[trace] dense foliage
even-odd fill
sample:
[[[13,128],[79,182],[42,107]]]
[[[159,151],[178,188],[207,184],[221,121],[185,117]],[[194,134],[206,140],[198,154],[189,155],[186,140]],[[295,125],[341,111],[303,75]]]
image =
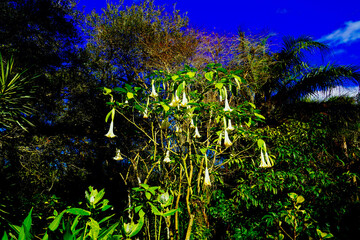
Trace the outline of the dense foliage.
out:
[[[282,48],[276,52],[269,51],[268,36],[251,36],[244,33],[230,34],[209,33],[190,26],[188,18],[176,10],[169,14],[164,6],[157,6],[150,0],[126,7],[123,3],[110,4],[99,13],[85,15],[78,11],[74,1],[35,0],[0,2],[0,64],[0,232],[4,239],[287,239],[357,239],[360,232],[359,176],[360,160],[359,132],[360,128],[359,98],[340,97],[321,102],[309,102],[305,97],[315,91],[349,83],[359,86],[360,74],[356,66],[311,66],[304,57],[307,53],[328,50],[328,46],[306,37],[284,39]]]

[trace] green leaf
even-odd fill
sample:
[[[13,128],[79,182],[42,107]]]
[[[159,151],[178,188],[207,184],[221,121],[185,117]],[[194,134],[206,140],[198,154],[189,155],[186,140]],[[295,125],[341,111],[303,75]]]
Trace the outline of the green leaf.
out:
[[[30,235],[30,231],[32,223],[32,218],[31,214],[32,216],[32,210],[34,209],[31,209],[28,215],[25,219],[22,224],[26,229],[26,231],[27,229]]]
[[[172,78],[171,79],[175,81],[176,80],[180,77],[178,75],[174,75],[170,77]]]
[[[136,206],[134,210],[135,210],[135,213],[139,212],[139,210],[144,206],[142,205],[138,206]]]
[[[250,102],[247,103],[253,108],[256,109],[256,108],[255,104],[254,104]]]
[[[153,213],[156,215],[160,215],[161,217],[162,213],[158,210],[158,208],[151,203],[149,202],[150,205]]]
[[[110,110],[110,112],[106,115],[105,122],[109,121],[108,120],[108,119],[112,113],[112,110]]]
[[[262,115],[254,112],[254,114],[257,118],[258,117],[262,119],[264,119],[266,118]]]
[[[224,84],[222,83],[217,83],[216,82],[215,87],[220,90],[223,88]]]
[[[69,225],[71,223],[67,222],[66,227],[66,231],[63,237],[63,240],[74,240],[75,238],[74,234],[72,233]]]
[[[220,67],[216,69],[217,71],[222,72],[226,74],[227,72],[228,71],[224,68]]]
[[[126,90],[120,87],[116,87],[111,90],[116,91],[125,92]]]
[[[298,204],[299,204],[305,201],[305,198],[304,197],[300,195],[300,196],[297,197],[296,202]]]
[[[170,210],[162,215],[165,217],[170,216],[174,214],[179,210],[177,209],[173,209],[171,210]]]
[[[162,102],[160,102],[160,103],[165,111],[166,113],[170,108],[166,103]]]
[[[64,214],[65,214],[66,210],[65,210],[61,212],[52,222],[49,226],[49,228],[51,231],[55,231],[58,227]]]
[[[238,87],[238,89],[240,89],[240,85],[241,79],[240,77],[234,74],[232,74],[232,78],[233,76]]]
[[[150,200],[151,196],[150,192],[145,192],[145,195],[148,200]]]
[[[147,184],[141,184],[139,185],[145,189],[148,189],[149,187],[149,185]]]
[[[22,226],[20,230],[20,234],[19,235],[18,240],[27,240],[26,233],[25,234],[26,230],[24,226]]]
[[[78,223],[79,223],[79,219],[81,216],[82,215],[77,215],[79,216],[76,216],[73,223],[71,227],[71,231],[74,232]]]
[[[46,232],[42,239],[43,240],[48,240],[49,238],[48,233]]]
[[[139,232],[140,232],[141,229],[144,223],[144,218],[140,218],[137,225],[136,225],[135,229],[131,232],[129,236],[130,238],[134,236]]]
[[[106,205],[101,207],[101,211],[105,211],[112,207],[112,205]]]
[[[86,216],[90,216],[91,214],[91,212],[80,208],[69,208],[71,209],[67,209],[66,212],[69,213],[76,215]]]
[[[104,87],[103,90],[104,91],[103,94],[106,95],[110,94],[112,91],[111,89]]]
[[[316,229],[316,231],[319,237],[321,237],[321,239],[325,239],[335,237],[330,233],[323,232],[319,229]]]
[[[264,148],[265,144],[265,141],[261,139],[258,139],[257,143],[259,148],[265,150]]]
[[[104,222],[108,220],[116,214],[112,214],[112,215],[105,217],[101,220],[100,219],[99,224],[102,224],[100,223]]]
[[[134,96],[135,95],[131,92],[127,92],[127,97],[128,99],[132,99]]]
[[[194,72],[187,72],[186,74],[191,78],[192,78],[197,74]]]
[[[119,224],[119,222],[118,222],[114,224],[108,228],[104,231],[101,232],[99,236],[99,239],[106,239],[113,234],[113,233]]]
[[[184,87],[183,84],[179,84],[179,85],[176,91],[177,96],[180,98],[182,92]]]
[[[103,197],[105,193],[105,191],[103,188],[101,191],[97,193],[94,200],[94,204],[97,204]]]
[[[206,73],[205,74],[205,78],[210,81],[212,81],[213,80],[214,72],[208,72]]]
[[[98,222],[95,220],[91,218],[90,219],[90,230],[89,234],[92,239],[97,239],[100,231],[100,227]]]
[[[8,240],[8,237],[6,232],[4,232],[2,239],[3,240]]]
[[[289,193],[288,195],[292,200],[293,198],[293,200],[297,198],[299,196],[297,194],[292,192],[293,193]]]
[[[19,226],[10,224],[10,227],[14,230],[15,230],[16,233],[19,234],[21,229],[21,227]]]

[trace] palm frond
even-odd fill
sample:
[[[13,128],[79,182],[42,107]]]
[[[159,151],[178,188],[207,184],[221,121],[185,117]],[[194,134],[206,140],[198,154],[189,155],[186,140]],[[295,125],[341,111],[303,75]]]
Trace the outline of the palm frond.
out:
[[[329,65],[312,68],[308,71],[303,73],[301,77],[297,79],[293,79],[292,84],[282,88],[276,95],[276,99],[280,101],[285,101],[289,99],[295,100],[307,95],[313,93],[317,91],[325,91],[336,86],[352,84],[359,85],[360,81],[360,76],[359,67],[348,65],[350,66],[346,66],[330,65]]]
[[[0,78],[0,128],[10,128],[14,127],[14,124],[20,126],[21,128],[27,130],[23,124],[32,125],[30,121],[26,118],[34,112],[34,110],[31,106],[30,100],[33,94],[34,88],[31,84],[33,78],[29,78],[24,76],[24,72],[20,73],[13,73],[14,60],[12,58],[5,62],[4,62],[0,53],[0,69],[1,73]]]

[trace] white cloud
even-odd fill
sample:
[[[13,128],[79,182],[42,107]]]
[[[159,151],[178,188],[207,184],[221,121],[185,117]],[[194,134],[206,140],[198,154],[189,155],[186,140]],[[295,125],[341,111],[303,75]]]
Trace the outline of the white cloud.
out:
[[[344,96],[355,97],[359,92],[359,88],[358,86],[352,87],[348,87],[338,86],[326,91],[318,91],[311,95],[309,95],[309,98],[312,100],[319,101],[323,101],[331,97],[338,96]]]
[[[345,22],[346,27],[340,28],[338,29],[328,35],[322,37],[317,41],[324,41],[329,42],[330,45],[336,46],[341,44],[350,43],[360,40],[360,21],[352,22],[354,21],[348,21],[350,22]]]

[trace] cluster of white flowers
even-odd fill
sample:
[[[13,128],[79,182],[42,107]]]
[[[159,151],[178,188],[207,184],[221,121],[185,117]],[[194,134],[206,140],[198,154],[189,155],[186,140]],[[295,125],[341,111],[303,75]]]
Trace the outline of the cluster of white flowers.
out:
[[[227,91],[224,86],[220,91],[220,102],[224,101],[224,106],[223,110],[228,115],[223,117],[224,123],[224,127],[220,134],[219,138],[217,142],[221,147],[222,143],[222,139],[224,138],[224,145],[227,149],[233,145],[229,137],[229,132],[235,130],[235,128],[232,124],[231,118],[229,116],[233,110],[230,106],[229,103]],[[180,107],[191,109],[190,98],[187,96],[185,82],[182,82],[183,88],[179,93],[177,89],[172,95],[171,101],[169,104],[170,107],[180,109]],[[273,161],[269,157],[264,143],[264,148],[261,149],[261,162],[259,167],[264,168],[268,168],[273,166]],[[143,111],[143,118],[146,119],[149,117],[149,111],[151,111],[149,107],[149,97],[156,99],[159,95],[156,91],[155,84],[152,80],[151,87],[151,92],[148,97],[146,106]],[[188,119],[189,127],[194,130],[193,138],[197,139],[202,138],[199,131],[198,124],[195,124],[191,111],[188,111]],[[112,119],[110,124],[110,128],[108,132],[105,136],[111,138],[117,137],[114,133],[114,124],[115,108],[113,108],[111,114]],[[204,180],[204,186],[211,186],[209,171],[207,164],[207,158],[205,153],[206,166],[204,172],[205,175]],[[170,149],[167,149],[165,156],[163,160],[166,164],[171,162],[170,155]],[[122,156],[119,149],[116,149],[116,155],[112,158],[115,160],[123,160]],[[182,132],[181,124],[180,126],[178,122],[175,126],[175,132],[178,133]],[[182,91],[182,100],[178,97],[181,95]],[[165,90],[165,84],[164,87]]]

